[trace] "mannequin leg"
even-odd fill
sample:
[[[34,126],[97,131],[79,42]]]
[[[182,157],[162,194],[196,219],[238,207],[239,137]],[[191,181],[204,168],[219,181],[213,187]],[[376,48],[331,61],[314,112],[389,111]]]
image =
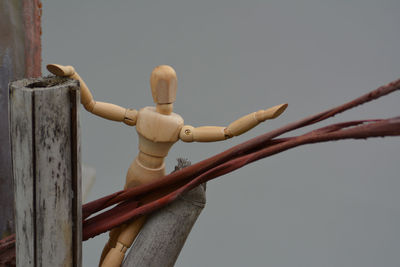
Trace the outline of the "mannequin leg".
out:
[[[107,255],[110,250],[110,249],[115,247],[118,240],[118,238],[122,230],[126,225],[122,225],[118,227],[113,229],[109,232],[109,239],[108,241],[104,247],[102,252],[99,264],[99,266],[101,266],[103,261],[104,261],[105,256]]]
[[[121,230],[114,246],[110,248],[104,259],[103,263],[102,261],[101,267],[120,267],[122,263],[125,256],[126,251],[132,244],[139,232],[141,228],[144,224],[146,219],[146,215],[136,219],[122,229]]]

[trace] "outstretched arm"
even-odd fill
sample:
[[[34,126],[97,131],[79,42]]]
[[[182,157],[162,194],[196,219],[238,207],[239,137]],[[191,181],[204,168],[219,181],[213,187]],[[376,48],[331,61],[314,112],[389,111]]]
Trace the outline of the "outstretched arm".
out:
[[[136,124],[137,111],[132,109],[128,109],[112,104],[103,102],[99,102],[94,100],[92,95],[86,84],[72,66],[65,66],[54,64],[50,64],[46,66],[49,71],[57,76],[62,76],[71,78],[80,81],[81,97],[81,104],[90,112],[106,119],[123,122],[128,125],[133,126]]]
[[[188,125],[183,126],[180,132],[180,139],[185,142],[191,142],[195,141],[200,142],[208,142],[219,141],[243,134],[256,126],[260,123],[266,121],[264,120],[273,119],[277,117],[284,112],[288,105],[286,104],[282,104],[270,108],[266,110],[261,110],[247,115],[233,122],[227,127],[209,126],[199,127],[195,127]]]

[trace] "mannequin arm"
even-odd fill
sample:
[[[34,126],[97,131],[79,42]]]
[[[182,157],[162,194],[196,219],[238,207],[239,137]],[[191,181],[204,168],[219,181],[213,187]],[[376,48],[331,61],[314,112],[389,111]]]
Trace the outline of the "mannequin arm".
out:
[[[65,66],[54,64],[50,64],[46,66],[50,72],[58,76],[62,76],[71,78],[80,81],[81,97],[81,104],[90,112],[106,119],[123,122],[128,125],[133,126],[136,124],[137,114],[137,110],[128,109],[112,104],[103,102],[99,102],[94,100],[92,95],[86,84],[72,66]]]
[[[277,117],[284,112],[288,105],[286,104],[282,104],[270,108],[266,110],[262,110],[252,113],[240,118],[232,123],[227,127],[210,126],[198,127],[196,128],[189,125],[184,125],[180,132],[180,139],[185,142],[191,142],[195,141],[200,142],[208,142],[219,141],[243,134],[258,125],[259,123],[269,119],[273,119]]]

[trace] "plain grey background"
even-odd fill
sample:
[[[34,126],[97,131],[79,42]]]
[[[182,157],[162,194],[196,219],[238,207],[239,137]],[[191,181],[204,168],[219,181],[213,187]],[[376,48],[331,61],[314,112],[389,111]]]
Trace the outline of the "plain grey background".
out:
[[[306,0],[243,1],[215,0],[193,1],[173,0],[155,1],[87,0],[55,1],[43,0],[43,74],[45,63],[73,64],[94,93],[94,99],[136,109],[153,104],[149,87],[149,76],[155,65],[166,64],[173,66],[178,74],[178,93],[174,111],[182,115],[186,123],[196,126],[211,125],[225,125],[245,114],[285,102],[290,103],[287,111],[279,118],[261,125],[240,137],[218,143],[177,143],[170,152],[167,162],[167,172],[172,171],[176,157],[187,157],[194,163],[244,141],[290,122],[345,102],[400,77],[400,2],[396,0],[370,0],[328,1]],[[396,138],[380,138],[366,141],[344,141],[300,147],[252,164],[208,183],[208,203],[195,226],[177,262],[179,266],[400,266],[400,178],[399,172],[400,140]],[[93,200],[122,189],[127,169],[137,153],[137,137],[134,128],[96,117],[82,109],[81,116],[83,161],[97,169],[97,179],[89,197]],[[346,113],[317,126],[347,120],[399,116],[399,92],[394,94]],[[104,234],[84,243],[84,266],[95,266],[108,235]]]

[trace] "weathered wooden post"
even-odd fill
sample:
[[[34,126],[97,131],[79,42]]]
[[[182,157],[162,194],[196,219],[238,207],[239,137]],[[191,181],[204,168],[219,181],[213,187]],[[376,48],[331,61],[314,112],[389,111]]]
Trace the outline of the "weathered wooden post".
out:
[[[206,202],[205,195],[205,185],[200,185],[187,193],[167,206],[151,215],[144,226],[141,230],[122,266],[123,267],[173,267],[190,232],[197,219],[204,207]]]
[[[9,87],[10,119],[10,125],[16,213],[16,232],[17,266],[81,266],[81,171],[78,109],[80,104],[79,85],[78,81],[57,77],[25,79],[11,83]]]
[[[140,232],[122,266],[123,267],[156,267],[160,266],[167,267],[173,267],[188,236],[199,215],[205,206],[206,202],[206,184],[202,184],[183,195],[169,205],[154,213],[148,218],[146,223]],[[190,165],[189,161],[179,158],[175,171]]]

